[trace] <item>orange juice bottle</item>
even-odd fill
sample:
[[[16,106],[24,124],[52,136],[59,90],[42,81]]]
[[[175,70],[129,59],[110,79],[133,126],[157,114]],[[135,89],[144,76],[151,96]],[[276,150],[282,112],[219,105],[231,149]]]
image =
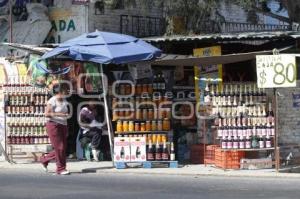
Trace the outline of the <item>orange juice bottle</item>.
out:
[[[134,122],[132,121],[129,122],[129,127],[128,128],[130,132],[133,132],[134,130]]]
[[[139,132],[140,130],[140,124],[139,123],[135,123],[135,132]]]
[[[150,121],[146,121],[146,131],[151,131],[151,122]]]
[[[152,137],[152,143],[156,143],[157,139],[157,135],[153,134]]]
[[[170,126],[170,120],[167,118],[166,117],[163,121],[162,128],[163,131],[169,131],[171,127]]]
[[[128,132],[129,130],[129,126],[127,121],[123,121],[123,130],[124,132]]]
[[[146,131],[146,128],[145,123],[141,123],[140,127],[140,131],[143,131],[141,132]]]
[[[118,121],[117,124],[117,128],[116,126],[117,132],[123,132],[123,126],[121,121]]]

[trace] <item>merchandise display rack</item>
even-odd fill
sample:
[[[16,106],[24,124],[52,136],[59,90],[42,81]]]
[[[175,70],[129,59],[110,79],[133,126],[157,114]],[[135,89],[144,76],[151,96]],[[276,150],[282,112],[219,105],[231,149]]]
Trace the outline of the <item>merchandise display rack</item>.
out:
[[[167,165],[171,168],[177,168],[177,161],[175,161],[175,154],[173,140],[173,134],[171,118],[172,103],[173,99],[172,93],[166,91],[166,84],[162,74],[155,77],[153,83],[136,83],[134,86],[121,83],[114,88],[117,93],[117,96],[112,97],[112,120],[115,127],[114,136],[119,139],[126,138],[143,138],[146,143],[146,157],[144,161],[135,161],[131,159],[131,161],[115,161],[116,168],[126,168],[128,163],[140,163],[145,168],[152,168],[154,164],[159,164]],[[131,153],[133,152],[131,148]]]
[[[9,153],[8,155],[11,163],[16,158],[26,159],[28,153],[37,153],[48,152],[51,148],[49,144],[49,138],[46,132],[45,123],[46,123],[46,119],[44,115],[46,105],[48,98],[48,93],[47,89],[32,86],[25,82],[25,78],[17,79],[12,79],[2,87],[4,96],[5,124],[6,144]],[[25,157],[22,155],[26,154]]]
[[[234,163],[234,167],[227,166],[229,156],[236,153],[245,152],[251,153],[252,152],[262,153],[263,151],[267,155],[273,155],[272,164],[275,165],[276,170],[278,170],[279,151],[278,150],[277,144],[276,115],[273,111],[276,103],[276,96],[270,97],[267,94],[264,89],[258,89],[254,83],[243,83],[225,84],[220,87],[207,83],[203,93],[204,97],[204,103],[210,119],[215,117],[214,121],[213,142],[214,146],[219,146],[218,150],[224,153],[223,161],[220,165],[220,167],[225,169],[230,168],[239,169],[239,167],[235,166],[240,164],[240,159],[237,159]],[[208,156],[212,154],[206,152],[206,145],[204,148],[204,154],[205,158],[210,159]],[[244,156],[239,154],[240,158],[244,158]],[[206,136],[203,137],[206,143]],[[207,161],[211,163],[215,161]]]

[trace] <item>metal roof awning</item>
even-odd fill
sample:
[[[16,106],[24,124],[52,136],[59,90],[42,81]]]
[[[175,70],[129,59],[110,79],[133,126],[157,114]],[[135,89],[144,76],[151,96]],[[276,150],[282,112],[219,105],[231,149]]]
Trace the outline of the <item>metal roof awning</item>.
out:
[[[271,49],[266,51],[259,51],[244,53],[230,54],[217,56],[197,57],[190,55],[165,54],[155,60],[151,63],[152,65],[167,66],[188,66],[205,65],[226,64],[246,61],[251,60],[256,58],[256,55],[263,55],[272,54],[273,52]],[[29,51],[36,54],[41,55],[53,49],[53,48],[40,47],[31,45],[27,45],[12,43],[2,43],[1,45],[5,45],[13,48],[22,50]],[[289,46],[278,50],[279,52],[287,50],[294,47],[293,46]]]
[[[300,38],[300,34],[299,32],[291,31],[270,31],[268,32],[254,32],[232,33],[225,33],[211,34],[189,35],[181,35],[169,36],[151,37],[143,38],[143,40],[151,43],[168,42],[178,42],[199,41],[232,41],[253,40],[268,40],[273,39],[286,38],[295,39]]]
[[[153,62],[152,65],[169,66],[189,66],[206,65],[225,64],[241,62],[251,60],[256,58],[256,55],[263,55],[272,54],[274,50],[269,50],[267,51],[260,51],[245,53],[231,54],[216,56],[196,57],[188,55],[178,55],[164,54],[158,59]],[[279,52],[287,50],[293,47],[294,46],[290,46],[282,49],[278,49]]]

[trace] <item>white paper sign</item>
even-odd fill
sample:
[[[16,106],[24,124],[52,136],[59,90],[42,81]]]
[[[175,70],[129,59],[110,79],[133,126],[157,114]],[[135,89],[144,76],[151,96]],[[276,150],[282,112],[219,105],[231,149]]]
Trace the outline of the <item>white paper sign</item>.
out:
[[[257,84],[259,88],[268,88],[289,87],[296,87],[297,73],[296,63],[296,59],[294,55],[284,54],[280,55],[262,55],[256,56],[257,81]]]
[[[139,62],[141,63],[130,64],[129,66],[129,70],[133,78],[133,79],[137,79],[150,78],[153,76],[152,70],[150,62]]]

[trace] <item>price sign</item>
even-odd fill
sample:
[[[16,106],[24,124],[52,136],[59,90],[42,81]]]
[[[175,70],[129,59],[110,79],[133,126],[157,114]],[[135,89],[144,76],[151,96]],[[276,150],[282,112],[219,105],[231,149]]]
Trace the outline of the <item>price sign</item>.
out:
[[[259,88],[265,88],[288,87],[296,87],[296,80],[297,80],[296,76],[297,72],[296,63],[296,59],[294,55],[284,54],[282,55],[262,55],[256,56],[257,81],[257,84]]]

